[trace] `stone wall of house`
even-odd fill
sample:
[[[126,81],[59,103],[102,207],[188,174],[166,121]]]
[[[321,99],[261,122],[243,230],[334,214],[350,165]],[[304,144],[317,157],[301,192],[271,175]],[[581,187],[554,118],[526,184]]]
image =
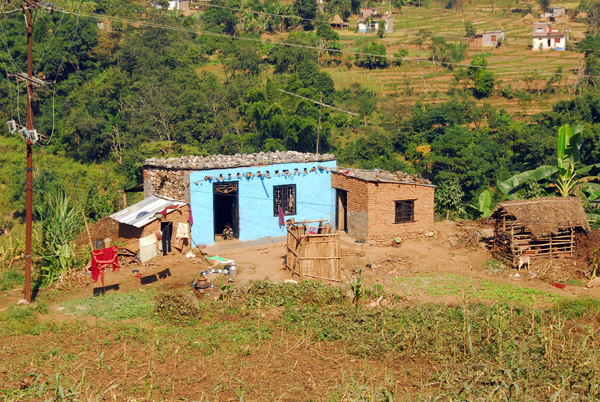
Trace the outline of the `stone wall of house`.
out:
[[[368,234],[368,195],[367,182],[354,177],[347,176],[339,173],[332,173],[332,188],[347,191],[347,229],[349,235],[360,240],[367,240]]]
[[[189,176],[190,172],[187,170],[173,169],[150,166],[144,166],[143,172],[144,188],[144,198],[148,197],[152,195],[163,195],[174,199],[188,202],[190,201],[189,184]]]
[[[368,182],[368,198],[369,202],[368,217],[368,240],[372,240],[382,244],[389,244],[394,237],[409,238],[415,238],[433,230],[434,216],[434,197],[435,187],[400,183],[386,183]],[[414,200],[414,221],[405,223],[395,223],[395,201]]]

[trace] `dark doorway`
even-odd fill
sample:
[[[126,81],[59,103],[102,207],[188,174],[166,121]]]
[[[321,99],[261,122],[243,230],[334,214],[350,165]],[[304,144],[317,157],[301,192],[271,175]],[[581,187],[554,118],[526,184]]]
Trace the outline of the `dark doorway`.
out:
[[[222,183],[214,183],[213,186],[214,223],[214,234],[218,236],[222,235],[225,228],[226,224],[230,224],[236,238],[239,237],[239,211],[238,188],[238,181]]]
[[[163,255],[167,255],[167,254],[172,252],[171,242],[173,231],[173,221],[166,221],[161,223],[161,233],[162,251]]]
[[[336,230],[342,230],[347,232],[347,190],[336,189]]]

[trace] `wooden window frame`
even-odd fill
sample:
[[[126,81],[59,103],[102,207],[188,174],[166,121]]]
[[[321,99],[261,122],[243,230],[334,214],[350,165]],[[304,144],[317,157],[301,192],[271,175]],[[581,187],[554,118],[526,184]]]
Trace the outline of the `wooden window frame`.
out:
[[[415,208],[415,199],[409,200],[395,200],[395,219],[394,223],[399,224],[415,222],[414,216]]]
[[[296,198],[297,198],[296,191],[296,184],[290,184],[288,185],[283,185],[273,186],[273,216],[279,216],[279,206],[283,208],[284,216],[297,215]],[[293,205],[289,202],[284,204],[283,202],[285,198],[286,194],[293,197]]]

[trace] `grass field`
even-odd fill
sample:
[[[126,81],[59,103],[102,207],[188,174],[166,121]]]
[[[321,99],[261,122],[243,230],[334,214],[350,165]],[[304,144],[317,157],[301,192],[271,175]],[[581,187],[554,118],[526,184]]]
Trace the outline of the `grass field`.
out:
[[[406,303],[402,295],[386,293],[381,287],[367,288],[356,305],[340,289],[311,282],[275,285],[259,281],[232,295],[228,293],[218,301],[202,300],[196,305],[184,293],[149,290],[78,299],[67,302],[47,298],[30,307],[12,307],[0,314],[0,360],[4,362],[0,374],[0,387],[4,400],[141,401],[454,401],[470,400],[503,401],[556,400],[597,401],[600,396],[598,325],[600,302],[587,299],[565,299],[538,294],[540,303],[530,303],[531,292],[510,287],[484,286],[485,304],[466,301],[454,306]],[[434,293],[457,292],[469,288],[468,280],[449,276],[437,287],[425,287]],[[398,284],[419,287],[432,279],[420,276]],[[389,302],[386,308],[368,308],[369,301],[382,297]]]

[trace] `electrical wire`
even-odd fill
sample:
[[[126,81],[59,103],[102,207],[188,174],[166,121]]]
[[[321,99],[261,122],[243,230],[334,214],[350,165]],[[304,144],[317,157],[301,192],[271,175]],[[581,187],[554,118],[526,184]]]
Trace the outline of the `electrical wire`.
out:
[[[383,59],[394,60],[403,58],[390,55],[382,55],[370,53],[336,49],[329,49],[316,46],[305,45],[281,42],[274,42],[256,38],[247,37],[204,31],[200,30],[167,25],[125,18],[124,17],[85,13],[76,13],[56,7],[54,11],[98,19],[104,19],[116,21],[129,25],[150,27],[155,28],[203,35],[224,38],[234,40],[239,40],[272,45],[308,49],[322,51],[326,51],[332,53],[347,54],[357,56],[363,56],[378,57]],[[523,72],[522,69],[488,66],[473,66],[468,64],[447,62],[442,64],[446,66],[496,70],[498,71],[517,72]],[[536,74],[547,76],[557,75],[572,76],[572,73],[562,73],[541,71]],[[422,58],[409,59],[410,60],[438,65],[431,60]],[[582,77],[589,77],[600,78],[600,76],[592,75],[582,75]]]
[[[54,87],[52,97],[52,126],[51,133],[46,143],[39,142],[39,145],[43,146],[47,146],[51,143],[55,129],[55,123],[56,119],[55,112],[56,85],[56,81],[65,61],[65,56],[63,55],[61,62],[57,68],[53,82]],[[77,15],[76,18],[77,22],[75,31],[71,38],[71,43],[68,49],[67,48],[67,53],[73,48],[74,44],[74,40],[77,35],[79,28],[79,18]],[[84,0],[81,0],[77,9],[77,11],[80,11]],[[64,17],[68,14],[63,14],[61,20],[59,24],[59,29],[62,24]],[[76,69],[79,76],[79,69]],[[55,34],[57,32],[54,32],[53,39]]]
[[[8,45],[8,41],[5,34],[4,26],[2,23],[2,19],[0,19],[0,31],[3,44],[6,51],[11,64],[13,68],[13,75],[16,76],[21,70],[17,63],[12,56],[12,54]],[[20,117],[20,87],[17,81],[16,88],[17,97],[16,108],[17,120],[21,126],[22,125]],[[8,71],[6,69],[7,76],[8,80]],[[14,117],[14,115],[11,109],[11,113]],[[4,3],[0,9],[1,10],[4,5]],[[12,97],[11,99],[11,106],[12,104]],[[18,10],[14,10],[13,12]]]
[[[43,50],[36,65],[34,69],[34,74],[36,74],[40,65],[42,62],[46,52],[50,46],[56,35],[60,30],[63,21],[66,16],[66,14],[62,14],[61,18],[58,25],[56,29],[53,29],[52,37],[50,39]]]

